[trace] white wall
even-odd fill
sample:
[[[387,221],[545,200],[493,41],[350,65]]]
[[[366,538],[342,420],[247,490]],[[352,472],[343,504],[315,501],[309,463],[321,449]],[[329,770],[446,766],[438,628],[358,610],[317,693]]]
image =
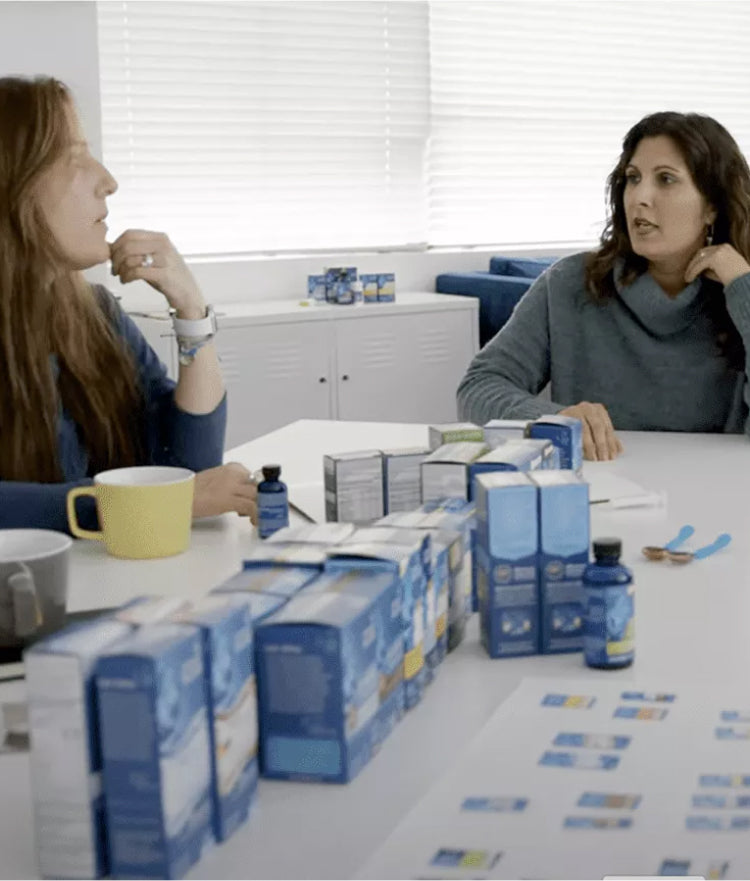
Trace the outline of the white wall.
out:
[[[441,272],[487,270],[490,254],[562,255],[578,249],[561,246],[550,249],[529,248],[525,250],[502,248],[420,253],[399,251],[358,254],[320,254],[297,257],[190,261],[191,266],[208,299],[214,303],[252,301],[268,299],[303,298],[306,294],[306,276],[321,272],[325,266],[355,265],[362,272],[396,272],[396,291],[434,291],[435,276]],[[96,5],[92,0],[63,0],[59,2],[0,2],[0,74],[53,74],[69,86],[75,95],[84,128],[95,155],[101,155],[101,124],[97,38]],[[108,274],[108,267],[102,265],[86,274],[92,280],[104,283],[115,293],[122,294],[124,307],[136,309],[158,309],[164,306],[164,298],[140,281],[124,287]]]
[[[99,156],[101,152],[101,125],[96,14],[95,2],[16,2],[0,2],[0,75],[53,75],[71,88],[77,102],[82,123],[93,152]]]

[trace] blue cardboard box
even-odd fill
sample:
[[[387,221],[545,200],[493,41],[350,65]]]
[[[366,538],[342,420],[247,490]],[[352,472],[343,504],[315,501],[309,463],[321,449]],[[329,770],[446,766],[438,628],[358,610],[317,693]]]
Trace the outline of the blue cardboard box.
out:
[[[441,661],[445,652],[456,645],[462,639],[467,609],[467,590],[471,590],[469,582],[468,589],[462,577],[465,557],[465,534],[460,523],[453,523],[454,528],[438,527],[434,526],[434,513],[428,514],[421,510],[392,513],[374,523],[373,527],[387,526],[402,529],[424,529],[431,537],[433,552],[433,571],[440,573],[443,569],[443,557],[447,571],[447,613],[443,622],[442,617],[442,604],[438,590],[437,617],[438,648]],[[437,583],[440,584],[442,579],[438,573]]]
[[[205,848],[212,843],[209,729],[201,636],[197,628],[171,624],[155,624],[142,627],[110,648],[98,659],[96,674],[108,842],[113,876],[131,878],[180,878],[199,860]]]
[[[347,782],[356,776],[372,756],[375,725],[380,704],[375,611],[372,599],[335,592],[306,592],[293,598],[280,610],[257,627],[255,636],[258,680],[262,775],[269,777],[304,781]]]
[[[425,604],[425,637],[424,644],[426,671],[426,684],[430,683],[436,674],[440,663],[447,653],[447,618],[449,589],[448,576],[447,546],[439,542],[435,544],[429,530],[416,528],[396,527],[380,522],[371,528],[358,530],[352,537],[352,541],[371,541],[398,544],[408,544],[421,543],[423,565],[426,581]]]
[[[462,533],[464,558],[460,573],[461,586],[465,595],[466,602],[465,617],[477,610],[475,595],[474,535],[476,528],[476,509],[474,503],[457,499],[443,498],[424,502],[419,510],[429,515],[423,525],[435,528],[457,530]]]
[[[550,468],[557,464],[558,454],[553,444],[547,441],[525,439],[517,441],[509,441],[494,449],[477,459],[471,466],[471,474],[473,479],[479,474],[503,471],[514,471],[527,472]]]
[[[395,301],[395,273],[380,273],[378,276],[378,290],[377,297],[379,302],[391,302]]]
[[[589,557],[590,517],[588,484],[572,471],[535,472],[530,477],[538,489],[539,544],[540,651],[544,653],[579,651],[583,646],[583,608],[584,600],[582,576]]]
[[[422,503],[441,500],[445,498],[453,498],[463,501],[471,501],[473,497],[471,484],[473,463],[489,452],[489,446],[483,442],[467,442],[449,443],[433,451],[422,463]]]
[[[476,477],[477,534],[475,551],[477,560],[477,594],[479,609],[481,643],[492,658],[534,654],[539,652],[539,612],[537,572],[538,529],[537,488],[524,472],[500,472]]]
[[[41,876],[53,878],[97,878],[109,874],[109,863],[106,845],[101,753],[95,689],[94,667],[100,652],[132,632],[132,626],[107,616],[95,620],[72,625],[32,645],[24,654],[31,748],[30,761],[37,856]]]
[[[526,433],[529,438],[544,439],[551,441],[559,451],[559,467],[563,469],[570,469],[580,474],[582,470],[583,458],[582,431],[582,424],[580,420],[571,416],[549,415],[536,420],[527,426]]]
[[[355,528],[354,524],[342,522],[331,522],[320,524],[305,524],[291,525],[278,530],[266,539],[266,544],[289,543],[296,543],[320,545],[339,544],[344,541],[353,533]]]
[[[302,545],[302,553],[308,552],[307,559],[311,560],[310,553],[314,553],[320,561],[311,565],[303,564],[301,559],[291,560],[286,566],[279,557],[272,560],[243,560],[243,569],[217,586],[216,590],[239,590],[251,592],[274,594],[288,598],[296,594],[303,587],[319,575],[322,570],[325,556],[317,547]],[[283,544],[269,547],[284,547]]]
[[[211,785],[214,833],[218,841],[224,841],[247,819],[258,781],[258,736],[257,699],[250,611],[241,594],[213,594],[196,602],[190,610],[179,612],[174,617],[174,622],[197,626],[201,635],[208,704],[212,778]]]
[[[247,591],[241,587],[237,587],[221,585],[210,592],[209,596],[227,596],[242,599],[247,607],[253,627],[260,622],[281,608],[288,601],[288,597],[267,593]]]
[[[377,750],[403,715],[405,707],[405,693],[403,677],[404,659],[404,641],[401,606],[401,585],[394,573],[375,573],[349,570],[340,572],[332,571],[323,575],[303,589],[302,596],[312,593],[331,592],[362,597],[371,601],[374,607],[376,628],[376,653],[379,676],[378,691],[380,703],[373,731],[373,749]]]
[[[348,543],[338,547],[329,549],[326,572],[337,572],[353,570],[391,573],[399,579],[404,643],[404,688],[406,709],[411,709],[421,700],[425,686],[426,672],[424,659],[426,582],[424,566],[424,546],[421,541],[411,544],[391,545],[373,542],[365,543]]]

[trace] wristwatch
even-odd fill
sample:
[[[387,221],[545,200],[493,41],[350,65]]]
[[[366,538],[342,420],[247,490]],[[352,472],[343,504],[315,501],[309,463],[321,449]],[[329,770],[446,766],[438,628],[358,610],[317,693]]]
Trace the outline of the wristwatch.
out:
[[[171,315],[178,345],[178,359],[180,364],[188,365],[193,362],[199,350],[211,340],[216,333],[217,327],[216,319],[213,307],[209,304],[206,308],[206,315],[201,319],[193,320],[177,318],[175,314]]]
[[[178,339],[182,337],[190,339],[199,339],[215,335],[217,328],[216,318],[212,305],[206,305],[206,313],[204,317],[196,320],[182,319],[173,314],[172,319],[175,332]]]

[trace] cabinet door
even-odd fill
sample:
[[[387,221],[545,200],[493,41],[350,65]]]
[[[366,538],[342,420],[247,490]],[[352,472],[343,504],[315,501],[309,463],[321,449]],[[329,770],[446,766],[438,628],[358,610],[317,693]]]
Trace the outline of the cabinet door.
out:
[[[455,421],[457,417],[456,389],[475,351],[473,326],[476,316],[473,310],[433,310],[424,312],[334,320],[337,348],[337,418],[348,420],[410,422],[436,422]]]
[[[228,397],[228,417],[226,447],[231,448],[301,418],[331,418],[331,331],[328,322],[310,321],[221,328],[216,337],[216,344]]]

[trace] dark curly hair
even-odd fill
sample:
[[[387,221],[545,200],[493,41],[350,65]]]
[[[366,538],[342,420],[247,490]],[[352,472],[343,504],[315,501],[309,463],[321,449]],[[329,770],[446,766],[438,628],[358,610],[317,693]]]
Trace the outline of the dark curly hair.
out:
[[[713,244],[729,243],[750,263],[750,169],[734,138],[719,122],[706,115],[665,111],[648,115],[635,124],[625,136],[619,160],[607,180],[608,218],[597,250],[587,256],[585,274],[586,291],[593,302],[602,303],[615,295],[614,266],[619,257],[624,261],[622,283],[629,284],[648,269],[647,259],[634,253],[627,229],[623,196],[626,183],[625,172],[642,138],[664,136],[669,137],[680,151],[697,189],[716,212],[713,228]],[[711,308],[715,310],[720,342],[735,363],[739,359],[742,343],[726,311],[723,297],[710,297]],[[703,284],[721,287],[717,283],[704,279]],[[744,366],[744,349],[741,361]]]

